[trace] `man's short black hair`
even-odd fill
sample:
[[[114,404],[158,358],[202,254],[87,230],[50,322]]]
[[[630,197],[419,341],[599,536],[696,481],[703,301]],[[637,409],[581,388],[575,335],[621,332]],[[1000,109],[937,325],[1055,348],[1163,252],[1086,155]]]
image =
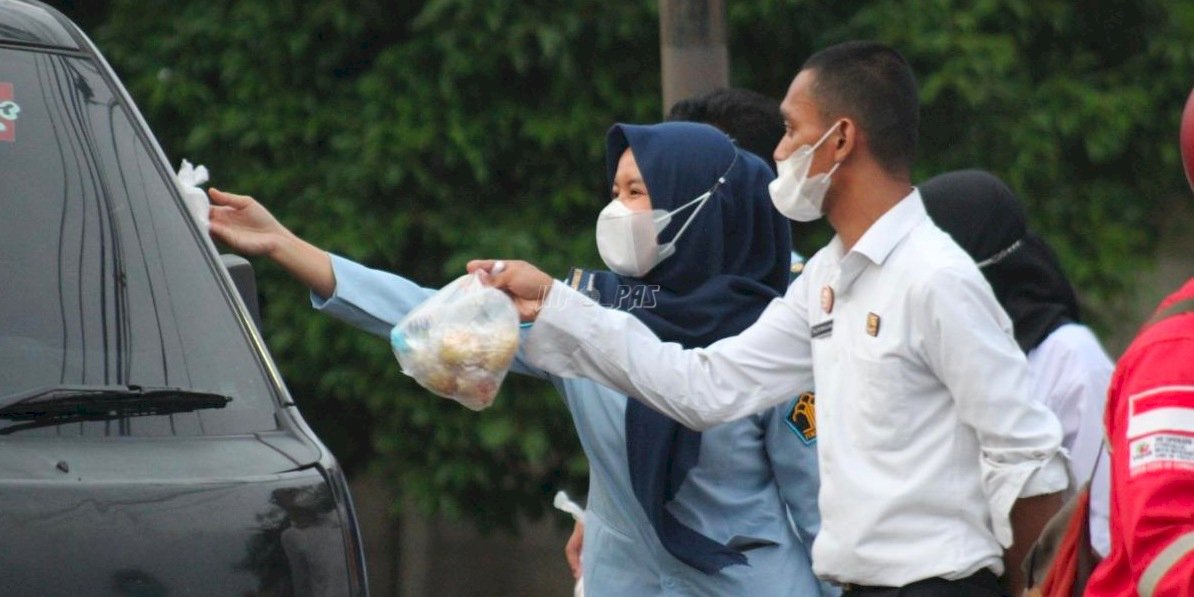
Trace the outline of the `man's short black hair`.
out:
[[[907,61],[894,49],[884,44],[871,41],[853,41],[832,46],[814,54],[806,60],[801,69],[815,72],[815,82],[812,89],[813,99],[825,119],[848,116],[854,120],[867,137],[871,151],[878,163],[890,173],[904,174],[909,172],[915,159],[919,121],[919,104],[915,77]]]
[[[737,88],[720,88],[707,94],[679,101],[671,107],[667,116],[668,121],[680,120],[705,123],[717,127],[735,140],[740,148],[758,155],[774,168],[772,157],[773,150],[785,132],[777,100],[753,91]]]

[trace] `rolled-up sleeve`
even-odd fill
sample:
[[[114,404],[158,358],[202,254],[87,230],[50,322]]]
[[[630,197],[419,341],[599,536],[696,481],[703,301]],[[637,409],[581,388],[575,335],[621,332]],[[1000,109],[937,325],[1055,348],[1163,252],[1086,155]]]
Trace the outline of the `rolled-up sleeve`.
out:
[[[741,334],[700,349],[685,349],[678,344],[661,342],[642,322],[628,313],[606,309],[562,283],[556,281],[524,347],[530,363],[553,374],[568,377],[585,377],[641,399],[653,408],[697,431],[760,411],[779,403],[812,385],[812,365],[806,317],[786,298],[773,300],[757,322]]]
[[[996,539],[1006,547],[1013,541],[1009,512],[1017,499],[1065,490],[1069,482],[1060,423],[1048,408],[1030,397],[1026,359],[1011,335],[1011,323],[978,273],[958,268],[942,268],[933,275],[922,291],[919,313],[927,319],[920,328],[925,336],[919,340],[926,360],[954,397],[959,419],[976,431],[979,443],[983,484],[990,508]]]

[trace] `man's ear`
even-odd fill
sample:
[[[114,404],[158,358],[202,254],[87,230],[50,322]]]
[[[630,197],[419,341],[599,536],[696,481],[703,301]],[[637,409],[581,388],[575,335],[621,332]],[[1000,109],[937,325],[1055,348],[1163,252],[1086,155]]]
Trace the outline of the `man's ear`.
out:
[[[856,124],[851,118],[846,117],[841,119],[837,130],[826,142],[834,148],[834,161],[838,163],[844,162],[853,152],[855,148],[860,142],[861,131]]]

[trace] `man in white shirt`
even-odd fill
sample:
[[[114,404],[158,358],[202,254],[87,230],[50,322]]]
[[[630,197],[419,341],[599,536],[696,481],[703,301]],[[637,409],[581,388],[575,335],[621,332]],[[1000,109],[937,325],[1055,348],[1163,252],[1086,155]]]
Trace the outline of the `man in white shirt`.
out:
[[[781,173],[770,189],[777,208],[790,218],[806,220],[826,215],[838,235],[808,262],[803,274],[742,334],[694,351],[658,341],[635,317],[602,308],[526,263],[509,261],[492,282],[511,294],[525,319],[537,319],[523,346],[531,363],[562,376],[586,376],[628,393],[696,430],[773,406],[816,379],[822,526],[812,551],[816,574],[844,585],[848,595],[1000,595],[995,577],[1004,571],[1003,547],[1031,545],[1068,483],[1057,418],[1029,397],[1025,357],[1012,338],[1010,323],[971,258],[930,221],[910,177],[918,126],[916,83],[910,68],[895,50],[874,42],[852,42],[828,48],[810,57],[792,83],[781,106],[787,131],[773,153]],[[469,271],[492,269],[492,261],[470,262]],[[1019,594],[1018,578],[1012,577],[1012,594]]]

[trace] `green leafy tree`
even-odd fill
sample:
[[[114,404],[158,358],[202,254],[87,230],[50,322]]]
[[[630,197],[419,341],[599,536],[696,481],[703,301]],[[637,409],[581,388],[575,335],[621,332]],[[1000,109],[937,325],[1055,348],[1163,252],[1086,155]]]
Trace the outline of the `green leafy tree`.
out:
[[[122,76],[173,160],[185,157],[209,165],[220,188],[255,195],[300,234],[325,248],[434,287],[457,277],[469,257],[524,256],[561,275],[571,265],[598,265],[591,230],[605,198],[603,132],[615,121],[653,121],[659,118],[658,12],[655,2],[436,0],[396,3],[373,0],[176,0],[169,3],[113,0],[87,4],[94,38]],[[1109,319],[1127,292],[1134,270],[1148,266],[1155,220],[1167,197],[1184,191],[1175,144],[1179,110],[1191,84],[1194,8],[1178,0],[1096,3],[1055,0],[928,0],[912,3],[760,0],[728,3],[733,83],[781,97],[800,63],[815,49],[850,38],[875,38],[894,44],[914,63],[922,88],[922,144],[917,179],[954,168],[983,167],[1005,178],[1027,201],[1037,228],[1057,247],[1090,312]],[[585,467],[566,411],[552,386],[533,380],[509,378],[495,407],[479,415],[428,394],[400,374],[386,342],[311,312],[305,293],[269,264],[258,262],[266,305],[265,335],[306,417],[349,468],[371,462],[388,470],[395,486],[426,508],[469,516],[483,528],[512,526],[517,514],[540,515],[557,486],[582,487]],[[798,247],[808,255],[828,239],[826,227],[799,227]]]
[[[919,78],[922,105],[921,148],[914,179],[919,181],[948,170],[977,167],[990,170],[1007,181],[1028,205],[1034,227],[1057,249],[1087,312],[1101,330],[1120,317],[1137,271],[1152,266],[1157,220],[1171,201],[1187,197],[1177,152],[1178,117],[1194,81],[1194,5],[1178,0],[1075,2],[1060,0],[880,0],[865,3],[766,1],[729,4],[734,78],[742,84],[782,95],[795,69],[812,50],[847,39],[870,38],[893,44],[910,60]],[[814,228],[799,246],[810,252],[827,240],[823,228]],[[780,40],[776,45],[761,56],[757,39]],[[769,32],[745,33],[764,22]]]
[[[579,2],[562,11],[552,3],[442,1],[400,6],[379,2],[237,2],[179,2],[164,6],[116,0],[95,36],[127,83],[171,156],[207,163],[219,187],[255,195],[299,234],[332,251],[437,288],[462,273],[466,259],[483,255],[527,256],[562,274],[574,263],[598,264],[589,230],[604,199],[603,135],[616,120],[648,120],[658,113],[657,15],[649,3]],[[535,380],[508,379],[496,407],[480,415],[434,397],[401,375],[386,342],[311,312],[305,294],[274,267],[259,262],[266,300],[265,335],[303,412],[318,432],[349,465],[371,460],[389,472],[396,486],[427,508],[470,516],[483,527],[512,526],[518,513],[541,515],[556,487],[583,487],[585,468],[567,413],[553,387]]]

